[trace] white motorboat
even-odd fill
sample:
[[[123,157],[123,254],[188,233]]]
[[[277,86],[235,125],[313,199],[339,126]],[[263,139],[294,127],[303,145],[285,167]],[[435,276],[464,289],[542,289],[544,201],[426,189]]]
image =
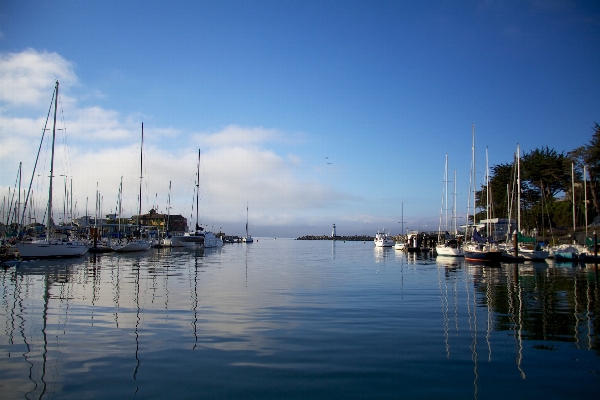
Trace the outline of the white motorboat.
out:
[[[406,248],[406,243],[403,241],[396,241],[394,245],[394,249],[397,250],[404,251],[407,247]]]
[[[46,239],[42,240],[25,241],[17,242],[16,244],[20,257],[32,259],[37,258],[48,258],[77,257],[81,256],[88,251],[88,247],[84,242],[78,241],[52,239],[52,187],[54,171],[54,147],[56,131],[57,104],[58,100],[59,82],[56,81],[54,96],[54,123],[52,131],[52,152],[50,164],[49,191],[47,207],[46,234]]]
[[[393,247],[395,243],[394,242],[394,241],[391,237],[388,232],[386,232],[384,228],[384,230],[382,231],[378,231],[374,239],[374,243],[376,247]]]

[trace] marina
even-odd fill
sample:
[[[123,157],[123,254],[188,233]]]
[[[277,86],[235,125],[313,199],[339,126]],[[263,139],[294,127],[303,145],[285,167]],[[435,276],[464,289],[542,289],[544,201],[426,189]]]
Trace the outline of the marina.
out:
[[[260,238],[252,244],[237,243],[203,251],[176,248],[154,249],[141,253],[88,254],[76,259],[26,261],[17,267],[1,268],[0,323],[3,327],[0,364],[3,397],[35,399],[72,398],[154,398],[179,397],[276,399],[281,398],[348,399],[407,397],[419,399],[596,398],[600,383],[600,366],[598,332],[599,283],[597,266],[554,262],[507,264],[491,267],[454,258],[402,252],[357,241],[303,241],[280,238]]]

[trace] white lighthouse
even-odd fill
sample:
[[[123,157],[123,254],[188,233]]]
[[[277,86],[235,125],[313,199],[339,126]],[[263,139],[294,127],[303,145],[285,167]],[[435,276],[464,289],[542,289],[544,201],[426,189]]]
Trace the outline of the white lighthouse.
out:
[[[337,225],[333,224],[332,235],[332,237],[336,237],[337,236],[336,231],[336,226]]]

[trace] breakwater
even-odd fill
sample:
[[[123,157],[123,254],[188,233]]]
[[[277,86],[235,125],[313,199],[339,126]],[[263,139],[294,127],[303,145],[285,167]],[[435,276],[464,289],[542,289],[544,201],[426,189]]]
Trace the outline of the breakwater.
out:
[[[327,240],[350,241],[374,241],[374,236],[363,235],[345,236],[330,236],[324,235],[320,236],[312,235],[307,235],[296,238],[296,240]]]

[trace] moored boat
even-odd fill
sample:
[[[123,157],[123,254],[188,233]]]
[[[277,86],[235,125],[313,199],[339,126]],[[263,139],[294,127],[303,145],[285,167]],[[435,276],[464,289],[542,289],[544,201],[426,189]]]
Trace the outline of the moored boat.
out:
[[[378,231],[374,239],[374,243],[376,247],[390,247],[394,246],[394,241],[386,230],[385,229],[382,231]]]
[[[80,257],[88,251],[88,246],[84,243],[80,241],[68,240],[60,240],[52,237],[52,206],[54,163],[54,148],[56,132],[56,125],[59,85],[58,80],[56,82],[54,97],[54,122],[52,132],[52,149],[50,165],[49,190],[46,217],[46,238],[41,240],[23,241],[16,242],[16,246],[20,257],[24,259],[49,258],[74,257]]]

